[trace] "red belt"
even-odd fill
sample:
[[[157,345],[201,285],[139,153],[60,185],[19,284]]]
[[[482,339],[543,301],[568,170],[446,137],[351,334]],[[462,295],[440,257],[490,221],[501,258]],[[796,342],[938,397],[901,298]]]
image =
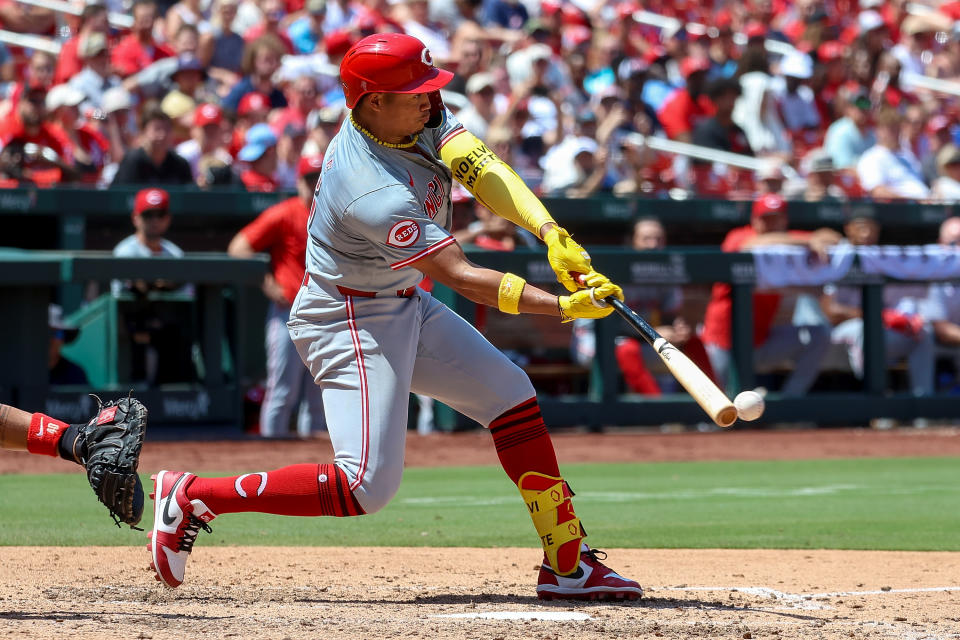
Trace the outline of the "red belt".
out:
[[[342,295],[349,296],[372,298],[377,297],[378,293],[353,289],[337,285],[337,289]],[[395,291],[395,297],[408,298],[413,296],[417,286],[413,286],[408,288]]]

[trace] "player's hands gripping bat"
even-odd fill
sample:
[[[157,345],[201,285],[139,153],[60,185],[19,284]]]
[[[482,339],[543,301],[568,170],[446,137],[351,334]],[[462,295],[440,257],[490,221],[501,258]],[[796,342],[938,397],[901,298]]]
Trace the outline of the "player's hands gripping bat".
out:
[[[714,384],[712,380],[683,353],[661,335],[639,315],[625,304],[622,295],[618,298],[611,296],[605,298],[605,302],[622,317],[652,346],[671,373],[718,426],[727,427],[733,424],[737,418],[737,409],[728,397]],[[586,284],[588,279],[580,274],[576,281]]]
[[[613,313],[614,308],[607,303],[605,299],[623,300],[623,293],[621,288],[610,281],[606,277],[594,272],[592,281],[596,284],[585,289],[581,289],[568,296],[559,296],[558,300],[562,321],[567,322],[577,318],[602,318]]]

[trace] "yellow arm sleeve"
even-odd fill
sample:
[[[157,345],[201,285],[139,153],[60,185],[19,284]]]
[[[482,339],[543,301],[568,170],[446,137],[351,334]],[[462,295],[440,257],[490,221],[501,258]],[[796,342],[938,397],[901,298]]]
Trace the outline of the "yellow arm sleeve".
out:
[[[540,236],[540,229],[544,224],[555,221],[539,200],[516,173],[481,141],[465,130],[451,139],[440,150],[441,159],[451,169],[454,178],[461,184],[481,203],[497,215]]]

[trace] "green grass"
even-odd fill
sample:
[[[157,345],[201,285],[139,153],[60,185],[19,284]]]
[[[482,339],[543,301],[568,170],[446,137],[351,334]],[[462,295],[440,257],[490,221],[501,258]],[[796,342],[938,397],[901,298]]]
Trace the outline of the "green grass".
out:
[[[600,547],[675,548],[814,548],[960,551],[960,458],[900,458],[811,461],[565,465],[564,473],[577,494],[575,505],[594,545]],[[262,545],[537,546],[537,539],[518,492],[499,468],[487,467],[408,469],[398,495],[383,512],[360,518],[297,518],[250,514],[226,515],[213,523],[214,534],[202,534],[199,544]],[[145,541],[143,534],[113,527],[103,506],[96,503],[82,474],[64,475],[0,475],[0,545],[140,545]],[[148,500],[143,527],[152,525],[152,501]]]

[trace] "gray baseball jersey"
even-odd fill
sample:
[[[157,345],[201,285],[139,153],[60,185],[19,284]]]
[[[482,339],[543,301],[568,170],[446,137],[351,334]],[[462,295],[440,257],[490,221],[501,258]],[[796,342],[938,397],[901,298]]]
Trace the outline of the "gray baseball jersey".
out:
[[[325,414],[337,463],[350,479],[350,488],[367,514],[384,506],[396,492],[402,473],[409,395],[411,391],[435,398],[486,426],[503,412],[536,395],[526,375],[461,317],[417,287],[423,275],[413,267],[417,261],[455,242],[448,231],[451,220],[451,172],[438,157],[441,146],[464,130],[448,111],[440,128],[423,130],[415,146],[405,149],[382,146],[347,120],[328,147],[308,227],[307,268],[302,287],[292,307],[288,327],[299,354],[322,391]]]

